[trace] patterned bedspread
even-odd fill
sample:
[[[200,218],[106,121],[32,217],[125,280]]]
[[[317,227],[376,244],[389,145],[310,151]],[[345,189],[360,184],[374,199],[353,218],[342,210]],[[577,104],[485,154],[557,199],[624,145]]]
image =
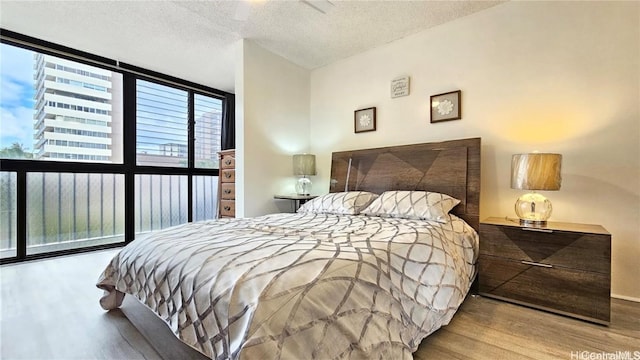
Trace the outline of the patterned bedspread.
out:
[[[255,218],[216,220],[186,224],[160,231],[134,241],[117,254],[100,277],[97,287],[106,290],[100,304],[107,310],[120,306],[124,293],[133,295],[159,315],[182,341],[214,359],[372,359],[410,359],[423,338],[448,323],[467,293],[475,273],[478,239],[474,230],[454,215],[449,223],[362,216],[319,214],[274,214]]]

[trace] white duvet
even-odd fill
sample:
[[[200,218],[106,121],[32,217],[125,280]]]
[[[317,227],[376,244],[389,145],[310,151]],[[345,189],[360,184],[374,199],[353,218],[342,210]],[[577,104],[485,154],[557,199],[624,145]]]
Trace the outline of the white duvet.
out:
[[[214,359],[395,359],[410,358],[422,339],[449,321],[463,300],[474,277],[479,237],[470,226],[455,216],[447,223],[363,216],[320,214],[275,214],[255,218],[215,220],[181,225],[135,240],[116,255],[100,277],[97,287],[106,290],[100,304],[107,310],[120,306],[124,293],[133,295],[159,315],[182,341]]]

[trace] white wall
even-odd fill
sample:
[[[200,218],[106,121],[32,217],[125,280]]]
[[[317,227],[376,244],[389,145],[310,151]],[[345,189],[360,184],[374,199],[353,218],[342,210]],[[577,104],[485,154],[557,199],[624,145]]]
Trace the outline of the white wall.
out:
[[[291,204],[273,200],[274,194],[295,193],[292,163],[292,155],[296,153],[307,152],[309,143],[309,110],[310,72],[262,48],[249,40],[242,40],[237,44],[236,95],[236,217],[247,217],[276,212],[290,211]]]
[[[481,218],[492,216],[515,216],[513,204],[521,192],[510,189],[509,176],[511,154],[536,150],[563,154],[563,182],[561,191],[544,193],[553,201],[554,211],[551,220],[600,224],[612,233],[612,294],[640,300],[640,125],[640,2],[509,2],[431,29],[311,72],[310,146],[318,161],[317,192],[328,191],[331,151],[481,136],[482,140],[482,173]],[[462,120],[429,124],[429,95],[462,89]],[[357,134],[353,130],[353,110],[377,106],[377,131]],[[389,95],[390,80],[401,75],[411,76],[411,96],[393,99]]]

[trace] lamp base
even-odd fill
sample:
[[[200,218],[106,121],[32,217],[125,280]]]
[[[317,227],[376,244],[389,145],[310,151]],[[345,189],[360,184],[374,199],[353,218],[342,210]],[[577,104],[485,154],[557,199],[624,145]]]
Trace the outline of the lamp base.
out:
[[[300,178],[299,178],[296,184],[296,193],[299,195],[303,195],[307,196],[311,194],[310,193],[312,187],[312,183],[310,179],[306,177],[302,177]]]
[[[545,227],[547,225],[547,221],[545,220],[532,220],[520,219],[520,225],[525,226],[541,227]]]
[[[537,193],[529,193],[521,196],[517,201],[515,205],[515,212],[520,220],[520,224],[526,226],[546,226],[548,220],[552,212],[552,206],[550,201],[542,195]]]

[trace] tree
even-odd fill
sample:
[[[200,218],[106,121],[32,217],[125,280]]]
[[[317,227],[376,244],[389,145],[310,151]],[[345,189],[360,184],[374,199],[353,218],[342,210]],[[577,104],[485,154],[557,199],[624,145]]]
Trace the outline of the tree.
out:
[[[33,154],[26,149],[22,143],[15,142],[10,146],[4,148],[0,150],[0,158],[9,159],[20,159],[33,158]]]

